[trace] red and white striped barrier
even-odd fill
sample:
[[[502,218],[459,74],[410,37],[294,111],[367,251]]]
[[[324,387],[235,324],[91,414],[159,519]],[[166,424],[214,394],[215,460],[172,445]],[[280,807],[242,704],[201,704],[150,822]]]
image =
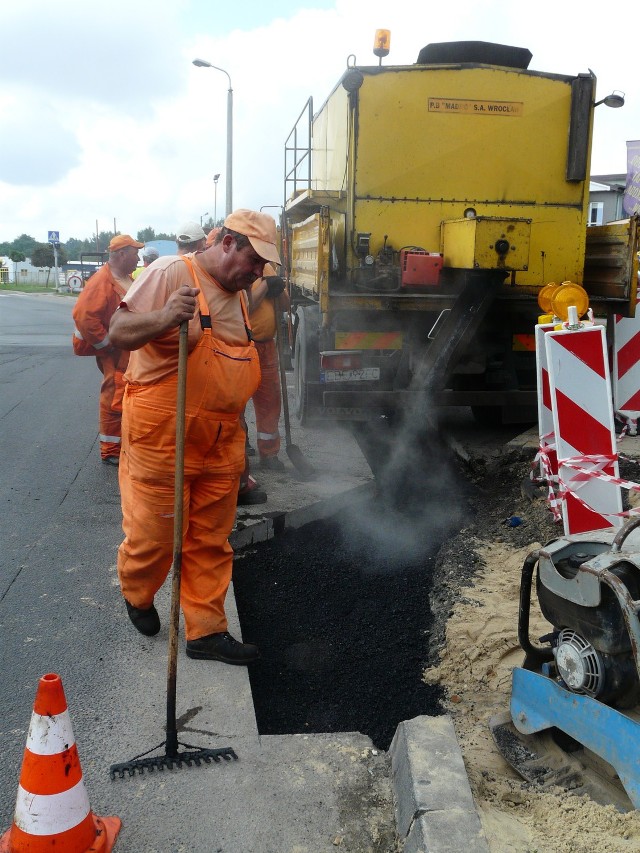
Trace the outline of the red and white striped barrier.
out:
[[[621,415],[626,424],[625,432],[630,435],[637,435],[637,421],[640,415],[640,313],[636,307],[636,316],[632,318],[623,317],[619,315],[615,315],[613,353],[613,399],[615,411]]]
[[[542,452],[540,458],[540,470],[543,478],[548,479],[549,475],[557,480],[558,470],[553,417],[545,341],[545,334],[555,328],[553,323],[535,325],[535,342],[538,397],[538,411],[539,445]]]
[[[575,325],[559,330],[549,331],[544,334],[558,468],[558,484],[565,535],[622,525],[622,502],[618,474],[616,439],[612,405],[611,380],[607,354],[605,329],[601,325]],[[576,467],[582,475],[576,475]]]

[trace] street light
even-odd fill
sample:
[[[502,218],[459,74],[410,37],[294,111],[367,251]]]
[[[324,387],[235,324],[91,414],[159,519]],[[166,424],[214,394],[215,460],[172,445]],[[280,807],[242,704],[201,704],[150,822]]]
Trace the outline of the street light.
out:
[[[625,93],[621,92],[618,90],[614,90],[613,92],[602,99],[594,103],[594,107],[596,107],[603,103],[608,107],[613,108],[620,108],[624,106],[625,102]]]
[[[217,186],[220,175],[219,173],[214,175],[213,179],[214,183],[214,228],[217,223]]]
[[[231,80],[229,73],[224,69],[214,65],[206,60],[200,59],[193,59],[193,64],[198,67],[213,68],[227,75],[229,84],[227,102],[227,151],[226,174],[226,216],[232,212],[232,151],[233,129],[233,92]]]
[[[200,216],[200,223],[201,229],[203,224],[203,219],[204,217],[210,215],[208,214],[210,213],[206,212]]]

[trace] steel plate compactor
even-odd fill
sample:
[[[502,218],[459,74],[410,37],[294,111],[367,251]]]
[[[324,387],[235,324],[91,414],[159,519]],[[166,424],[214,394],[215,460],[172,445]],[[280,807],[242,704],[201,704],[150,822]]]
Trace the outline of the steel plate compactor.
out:
[[[492,718],[490,728],[500,751],[524,778],[544,786],[560,785],[577,793],[587,793],[600,803],[612,802],[620,809],[640,808],[640,619],[640,536],[628,537],[640,524],[640,518],[634,518],[616,531],[611,529],[561,538],[527,556],[522,570],[518,630],[518,638],[525,655],[523,666],[513,670],[510,714]],[[535,645],[529,638],[530,606],[534,579],[540,610],[554,628]]]

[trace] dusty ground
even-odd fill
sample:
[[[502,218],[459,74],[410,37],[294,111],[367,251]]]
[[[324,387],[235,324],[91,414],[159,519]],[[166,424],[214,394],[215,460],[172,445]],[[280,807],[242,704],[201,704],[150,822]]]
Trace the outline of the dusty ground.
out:
[[[475,799],[492,853],[623,853],[640,850],[640,812],[619,813],[611,806],[600,806],[582,797],[537,791],[521,779],[497,753],[487,723],[492,714],[508,709],[511,668],[522,663],[523,656],[516,639],[520,572],[528,552],[562,533],[561,525],[555,525],[543,499],[528,500],[519,489],[529,470],[532,455],[516,450],[489,464],[472,463],[472,477],[487,499],[478,501],[474,521],[440,552],[437,572],[441,580],[436,586],[440,606],[431,598],[435,610],[446,614],[432,640],[442,647],[430,659],[440,658],[440,664],[425,671],[425,682],[443,687],[445,695],[444,705],[453,717]],[[638,465],[622,473],[638,481]],[[522,519],[522,524],[511,528],[507,521],[513,515]],[[532,619],[531,637],[540,636]],[[547,624],[539,615],[540,635]]]

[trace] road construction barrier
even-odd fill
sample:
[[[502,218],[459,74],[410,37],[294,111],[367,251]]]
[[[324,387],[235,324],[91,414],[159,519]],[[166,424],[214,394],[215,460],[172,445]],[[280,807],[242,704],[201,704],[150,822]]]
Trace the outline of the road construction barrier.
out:
[[[558,497],[561,502],[565,535],[619,526],[623,523],[621,493],[618,481],[618,458],[612,404],[611,378],[608,363],[605,328],[601,326],[570,321],[566,328],[544,333],[558,467]]]
[[[0,840],[0,853],[50,853],[53,849],[70,853],[110,853],[121,826],[119,817],[98,817],[92,813],[84,784],[82,771],[60,676],[51,672],[40,679],[34,705],[20,777],[13,824]]]
[[[544,322],[535,326],[535,341],[538,399],[539,451],[534,462],[539,465],[540,479],[548,484],[549,489],[548,504],[558,521],[561,517],[556,495],[558,484],[558,468],[553,417],[545,341],[545,334],[555,328],[554,322]]]
[[[615,411],[620,415],[625,425],[625,432],[631,435],[637,435],[637,421],[640,416],[640,315],[636,308],[636,318],[627,318],[620,315],[615,315],[613,351],[613,398]]]

